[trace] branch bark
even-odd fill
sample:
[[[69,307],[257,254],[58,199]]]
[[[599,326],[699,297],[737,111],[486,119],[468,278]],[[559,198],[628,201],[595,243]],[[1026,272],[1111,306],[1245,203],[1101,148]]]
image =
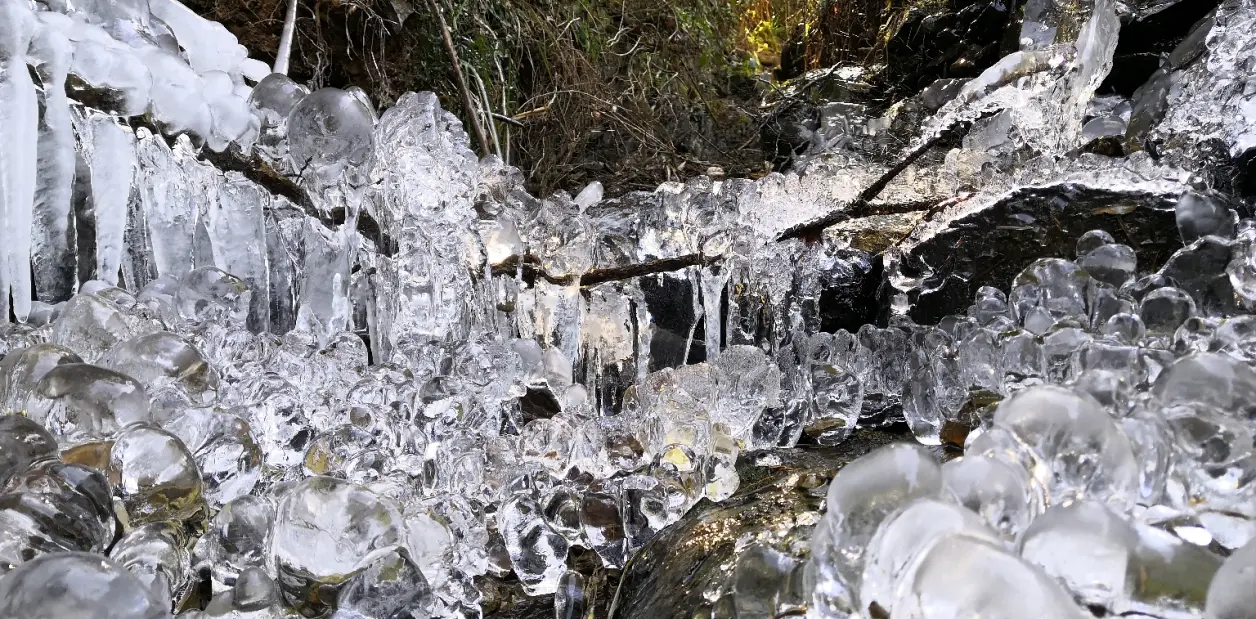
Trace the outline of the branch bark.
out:
[[[442,11],[437,0],[427,0],[428,7],[438,21],[446,50],[449,55],[456,84],[459,89],[467,121],[471,126],[482,155],[487,155],[491,153],[490,147],[484,131],[477,117],[477,113],[462,70],[456,49],[454,45],[450,31],[444,19]]]
[[[904,155],[897,164],[889,169],[860,193],[853,202],[827,214],[818,219],[799,224],[779,234],[776,240],[782,241],[794,238],[806,238],[819,233],[828,227],[851,219],[886,213],[870,204],[889,183],[919,158],[937,145],[955,141],[965,136],[977,121],[992,116],[995,112],[982,115],[977,120],[957,122]],[[909,210],[919,210],[915,207],[927,208],[929,204],[911,206]]]

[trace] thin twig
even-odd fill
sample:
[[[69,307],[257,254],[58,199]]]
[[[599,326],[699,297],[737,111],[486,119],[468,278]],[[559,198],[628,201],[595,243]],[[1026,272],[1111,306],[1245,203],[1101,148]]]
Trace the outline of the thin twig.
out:
[[[920,157],[937,145],[966,135],[977,120],[956,122],[906,153],[900,158],[899,162],[882,174],[860,192],[854,201],[817,219],[801,223],[786,230],[777,236],[778,241],[794,238],[803,238],[816,233],[832,225],[851,219],[865,216],[876,213],[872,202],[889,183]],[[979,117],[978,120],[988,117],[991,113]]]
[[[452,38],[451,34],[437,0],[427,0],[428,7],[438,21],[446,50],[449,55],[456,83],[460,92],[467,120],[471,126],[482,154],[486,155],[491,152],[486,135],[478,120],[472,97],[461,69],[460,62]]]
[[[503,160],[506,165],[510,165],[510,160],[511,124],[517,124],[522,125],[511,119],[509,121],[507,98],[508,81],[506,81],[500,57],[497,53],[496,44],[495,42],[494,61],[499,77],[501,100],[501,110],[500,119],[506,123],[503,150]]]
[[[525,126],[524,124],[515,119],[493,111],[490,115],[495,119],[509,125],[521,128]]]
[[[493,118],[494,114],[492,111],[492,102],[489,96],[483,80],[479,75],[477,70],[473,67],[471,67],[472,74],[476,81],[480,92],[482,103],[482,111],[488,127],[493,146],[498,157],[502,158],[502,150],[500,141]]]

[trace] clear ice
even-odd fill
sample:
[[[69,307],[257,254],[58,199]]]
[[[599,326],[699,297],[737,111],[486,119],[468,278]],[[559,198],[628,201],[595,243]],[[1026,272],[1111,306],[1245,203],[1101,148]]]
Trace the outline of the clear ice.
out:
[[[939,136],[971,123],[959,145],[890,179],[879,196],[860,195],[889,169],[850,149],[888,122],[838,104],[825,107],[819,145],[836,151],[758,180],[697,178],[614,197],[595,181],[574,195],[531,196],[518,169],[473,152],[461,123],[430,93],[409,93],[378,115],[359,88],[314,90],[266,70],[223,28],[171,0],[36,3],[0,0],[0,529],[0,616],[229,619],[481,617],[485,578],[512,579],[528,595],[551,595],[556,618],[585,617],[598,601],[577,561],[616,571],[698,506],[737,501],[758,487],[739,472],[746,458],[802,444],[839,448],[868,427],[905,422],[915,440],[874,449],[810,491],[824,508],[796,517],[803,534],[792,557],[745,539],[727,570],[737,590],[683,616],[806,615],[820,618],[1085,617],[1096,613],[1222,619],[1251,617],[1256,531],[1256,318],[1256,224],[1248,210],[1190,178],[1178,142],[1166,141],[1162,161],[1139,153],[1120,160],[1077,151],[1089,141],[1130,135],[1148,124],[1147,104],[1093,96],[1114,62],[1122,3],[1028,1],[1015,50],[975,79],[931,85],[922,98],[930,112],[902,155],[933,147]],[[906,318],[948,267],[913,261],[912,248],[969,225],[967,218],[1032,193],[1060,188],[1153,198],[1182,241],[1152,263],[1125,229],[1073,231],[1058,256],[1031,252],[1003,282],[979,282],[968,306],[929,325]],[[1158,80],[1173,80],[1151,137],[1207,136],[1236,156],[1256,144],[1249,74],[1256,6],[1243,0],[1220,5],[1194,63],[1171,56]],[[842,284],[883,268],[888,317],[834,327],[823,305],[871,294]],[[938,211],[838,222],[804,241],[783,236],[858,205],[937,204]],[[208,152],[263,161],[288,189],[212,165]],[[880,259],[865,244],[906,225]],[[778,565],[793,566],[786,597],[769,581]],[[1111,197],[1096,212],[1129,207]]]

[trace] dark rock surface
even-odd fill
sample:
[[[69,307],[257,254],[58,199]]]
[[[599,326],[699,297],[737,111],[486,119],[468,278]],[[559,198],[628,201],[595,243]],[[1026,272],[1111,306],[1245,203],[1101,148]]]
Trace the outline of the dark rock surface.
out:
[[[797,567],[796,576],[763,583],[788,586],[800,576],[811,530],[819,515],[827,483],[841,467],[868,451],[891,442],[910,439],[910,435],[874,429],[860,429],[844,444],[834,448],[811,447],[745,453],[737,461],[742,486],[734,496],[718,504],[704,499],[679,521],[666,529],[643,547],[622,571],[603,569],[594,553],[573,548],[567,566],[585,577],[586,612],[599,619],[649,619],[690,618],[714,610],[707,598],[724,598],[721,603],[752,607],[755,599],[743,593],[741,600],[729,599],[736,587],[733,578],[754,566],[763,566],[763,555],[774,558],[779,565]],[[488,619],[551,619],[554,615],[553,595],[527,597],[516,580],[489,576],[476,580],[484,594],[484,616]],[[742,543],[750,536],[759,536],[755,544]],[[772,574],[757,573],[753,576],[766,578]]]
[[[979,287],[989,285],[1007,289],[1014,277],[1034,260],[1043,257],[1072,257],[1077,239],[1088,230],[1102,229],[1136,250],[1142,269],[1163,263],[1182,244],[1177,234],[1173,208],[1178,192],[1170,190],[1158,192],[1117,191],[1096,185],[1061,182],[1013,190],[982,207],[964,212],[961,204],[957,214],[938,216],[941,223],[932,230],[920,231],[897,248],[901,275],[916,280],[897,287],[888,275],[886,285],[893,291],[905,291],[911,308],[907,315],[919,323],[933,324],[948,314],[963,311]]]
[[[609,616],[613,619],[660,619],[720,616],[728,604],[741,609],[754,608],[763,591],[760,587],[777,587],[783,598],[792,596],[790,584],[798,580],[812,527],[818,519],[827,483],[843,465],[877,447],[906,437],[876,430],[861,430],[837,448],[788,449],[744,454],[737,464],[742,486],[734,496],[718,504],[703,500],[679,522],[666,529],[640,550],[624,569]],[[764,564],[783,569],[793,568],[797,573],[763,573]],[[745,584],[737,585],[742,577],[755,584],[753,594]]]

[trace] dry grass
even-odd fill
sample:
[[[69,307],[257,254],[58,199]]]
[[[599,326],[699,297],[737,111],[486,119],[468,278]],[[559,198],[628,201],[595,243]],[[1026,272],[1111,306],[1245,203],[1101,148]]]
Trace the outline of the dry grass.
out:
[[[804,69],[865,58],[877,45],[882,16],[905,0],[440,0],[494,149],[525,172],[531,189],[542,194],[562,188],[573,192],[592,179],[602,180],[610,193],[655,187],[661,180],[687,178],[717,166],[732,176],[761,173],[766,156],[759,144],[760,105],[767,70],[785,61]],[[361,84],[382,108],[410,89],[436,91],[446,108],[463,115],[440,36],[422,0],[302,0],[291,68],[293,77],[316,86]],[[225,24],[259,59],[272,60],[287,0],[185,0],[193,10]]]

